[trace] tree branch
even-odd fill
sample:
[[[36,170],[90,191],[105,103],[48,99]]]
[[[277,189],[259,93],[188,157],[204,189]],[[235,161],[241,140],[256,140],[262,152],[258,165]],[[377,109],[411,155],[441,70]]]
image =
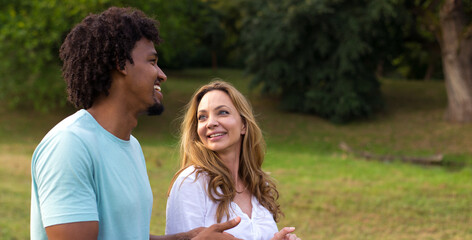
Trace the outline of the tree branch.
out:
[[[467,39],[471,37],[472,37],[472,23],[469,24],[469,25],[464,28],[464,31],[462,35],[462,39]]]
[[[427,10],[434,12],[435,12],[440,5],[443,1],[444,0],[433,0],[427,7],[426,6]]]

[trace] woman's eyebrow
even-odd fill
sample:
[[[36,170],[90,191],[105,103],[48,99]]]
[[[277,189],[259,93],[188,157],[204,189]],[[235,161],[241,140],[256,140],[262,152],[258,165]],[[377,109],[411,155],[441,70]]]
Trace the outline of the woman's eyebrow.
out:
[[[225,105],[220,105],[216,107],[215,110],[217,110],[224,107],[228,107]]]

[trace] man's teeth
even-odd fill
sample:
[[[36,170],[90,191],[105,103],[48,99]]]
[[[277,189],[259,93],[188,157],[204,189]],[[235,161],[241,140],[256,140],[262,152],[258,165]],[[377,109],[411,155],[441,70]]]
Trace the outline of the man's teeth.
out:
[[[209,136],[211,138],[224,135],[224,133],[215,133],[217,134],[213,134]]]
[[[154,85],[154,88],[155,90],[160,92],[161,90],[160,86],[156,85]]]

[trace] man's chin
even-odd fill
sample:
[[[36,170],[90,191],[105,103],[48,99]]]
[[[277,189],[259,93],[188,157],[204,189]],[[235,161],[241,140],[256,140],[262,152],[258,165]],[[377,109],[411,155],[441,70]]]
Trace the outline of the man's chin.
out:
[[[148,116],[152,116],[161,115],[164,110],[164,106],[162,104],[156,103],[155,104],[148,108],[147,110],[147,114]]]

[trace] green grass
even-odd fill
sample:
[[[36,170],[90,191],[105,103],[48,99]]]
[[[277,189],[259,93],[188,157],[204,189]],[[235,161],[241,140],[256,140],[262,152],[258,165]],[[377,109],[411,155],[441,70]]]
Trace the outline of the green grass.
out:
[[[151,232],[159,234],[164,232],[166,191],[171,178],[178,166],[178,155],[176,143],[179,116],[182,108],[196,88],[216,77],[232,82],[251,100],[268,144],[264,168],[277,180],[280,193],[280,202],[285,214],[278,226],[297,226],[297,234],[304,239],[392,239],[472,239],[472,147],[472,124],[449,124],[442,119],[447,102],[443,82],[415,82],[399,80],[382,80],[382,90],[385,97],[386,107],[384,111],[368,119],[338,126],[314,116],[282,112],[277,109],[277,102],[284,99],[263,98],[256,92],[252,92],[247,89],[249,78],[240,71],[224,69],[215,72],[207,69],[195,69],[176,72],[166,72],[169,80],[163,86],[166,108],[165,115],[158,117],[142,117],[133,134],[141,141],[147,161],[148,171],[154,194],[154,205]],[[30,159],[35,147],[50,128],[74,110],[65,108],[48,114],[25,110],[11,111],[0,107],[0,239],[29,239]],[[442,153],[449,164],[445,166],[422,166],[395,162],[366,161],[344,153],[337,147],[342,140],[355,149],[381,154],[419,156]]]

